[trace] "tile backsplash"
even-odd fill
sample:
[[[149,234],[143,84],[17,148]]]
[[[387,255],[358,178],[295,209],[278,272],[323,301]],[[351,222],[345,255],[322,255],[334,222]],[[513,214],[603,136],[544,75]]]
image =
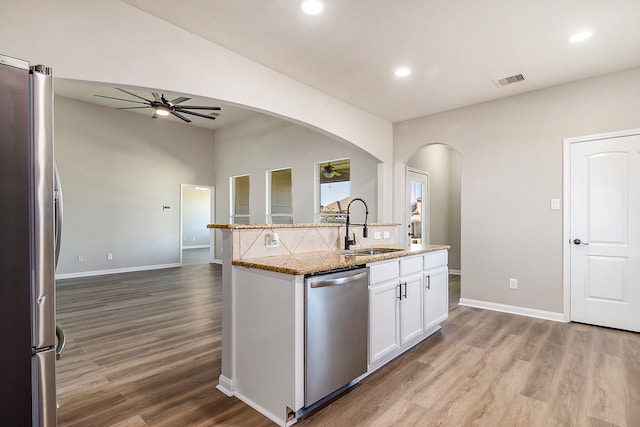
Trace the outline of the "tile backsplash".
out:
[[[343,250],[345,226],[341,226],[307,227],[285,227],[238,229],[233,230],[233,260],[300,253],[330,250]],[[398,224],[386,225],[369,225],[369,238],[362,238],[362,225],[350,226],[350,234],[356,233],[356,247],[369,247],[383,245],[394,244],[398,242]],[[278,234],[280,243],[278,247],[270,248],[266,247],[267,237],[274,233]],[[381,239],[374,238],[376,232],[380,233]],[[389,234],[389,238],[384,238],[385,232]]]

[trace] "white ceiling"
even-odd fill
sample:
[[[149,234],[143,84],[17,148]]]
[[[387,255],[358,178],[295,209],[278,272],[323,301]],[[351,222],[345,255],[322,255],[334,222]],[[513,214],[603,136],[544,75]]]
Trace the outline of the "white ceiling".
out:
[[[122,0],[127,3],[308,85],[393,122],[447,110],[567,82],[640,66],[640,0],[323,0],[325,7],[323,14],[312,16],[300,12],[300,0],[192,0],[185,2],[170,0]],[[523,72],[528,80],[499,89],[492,81]],[[578,44],[570,44],[567,39],[572,34],[587,29],[594,33],[593,38]],[[412,67],[413,73],[405,79],[395,77],[392,70],[401,65]]]

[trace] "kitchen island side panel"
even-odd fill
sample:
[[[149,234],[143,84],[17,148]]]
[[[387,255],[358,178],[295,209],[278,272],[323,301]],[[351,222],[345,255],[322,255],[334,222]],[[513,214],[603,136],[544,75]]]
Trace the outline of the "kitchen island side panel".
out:
[[[235,395],[279,424],[284,425],[287,420],[287,408],[293,411],[302,408],[304,401],[304,289],[303,277],[244,268],[234,266],[234,327],[234,379]]]

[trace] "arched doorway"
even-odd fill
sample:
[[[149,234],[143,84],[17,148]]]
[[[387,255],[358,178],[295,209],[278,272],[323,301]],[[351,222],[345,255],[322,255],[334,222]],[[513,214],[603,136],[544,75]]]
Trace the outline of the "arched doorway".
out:
[[[460,258],[461,214],[461,156],[459,152],[446,144],[437,143],[425,146],[418,150],[407,160],[406,165],[407,170],[418,171],[428,176],[428,186],[420,204],[423,209],[420,213],[422,221],[426,223],[428,241],[423,243],[438,244],[446,244],[450,246],[449,255],[449,267],[452,274],[460,274],[461,268]],[[408,231],[406,235],[409,244],[411,226],[408,212],[412,209],[409,201],[407,201],[407,214],[405,214],[405,226]],[[405,188],[409,188],[409,182],[405,182]]]

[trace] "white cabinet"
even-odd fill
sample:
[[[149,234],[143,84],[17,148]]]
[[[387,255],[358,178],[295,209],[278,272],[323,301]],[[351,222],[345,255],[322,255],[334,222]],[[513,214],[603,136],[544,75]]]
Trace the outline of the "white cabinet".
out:
[[[399,310],[400,306],[398,296],[399,295],[398,282],[394,279],[393,281],[387,282],[370,287],[369,291],[370,301],[370,318],[369,341],[369,362],[371,363],[400,347],[399,322]]]
[[[424,300],[423,304],[424,310],[424,323],[423,327],[425,331],[447,319],[448,315],[448,269],[447,265],[448,259],[448,255],[447,251],[440,251],[424,255],[424,276],[423,280],[424,290]]]
[[[422,311],[423,313],[422,304],[423,299],[422,284],[423,256],[416,256],[399,259],[400,275],[400,306],[401,320],[400,324],[401,334],[401,345],[408,342],[422,334],[423,328]]]
[[[424,331],[444,321],[448,316],[448,270],[447,266],[441,266],[424,272]]]
[[[387,262],[377,263],[370,266],[369,287],[370,302],[369,345],[369,360],[370,364],[400,347],[400,305],[399,264],[398,259]]]
[[[372,363],[397,349],[404,344],[421,335],[423,330],[423,294],[422,287],[423,279],[422,275],[423,261],[422,256],[377,263],[370,266],[370,303],[369,362]]]
[[[400,324],[401,332],[401,345],[413,339],[422,334],[422,275],[419,274],[407,277],[401,277],[400,282],[401,295],[400,304],[401,320]]]
[[[436,326],[448,317],[448,285],[447,250],[412,256],[370,264],[370,278],[369,295],[370,301],[369,354],[369,364],[379,366],[409,348],[434,331]]]

